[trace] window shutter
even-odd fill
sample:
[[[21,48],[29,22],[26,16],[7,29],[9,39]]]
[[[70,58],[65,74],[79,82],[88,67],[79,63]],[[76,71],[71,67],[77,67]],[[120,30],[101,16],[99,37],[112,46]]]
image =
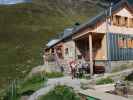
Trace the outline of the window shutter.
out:
[[[126,16],[125,21],[125,26],[128,27],[128,18]]]
[[[131,26],[133,29],[133,17],[131,20]]]
[[[118,16],[118,26],[121,26],[121,16]]]
[[[132,27],[132,20],[133,19],[129,18],[129,27]]]
[[[125,21],[125,17],[121,17],[120,20],[121,21],[120,26],[125,26],[126,22]]]
[[[113,16],[113,24],[116,25],[117,24],[116,17],[117,16]]]

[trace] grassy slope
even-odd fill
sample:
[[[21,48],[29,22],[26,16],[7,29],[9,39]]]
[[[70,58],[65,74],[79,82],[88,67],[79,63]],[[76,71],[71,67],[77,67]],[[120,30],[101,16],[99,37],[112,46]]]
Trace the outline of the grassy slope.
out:
[[[94,15],[100,10],[101,10],[99,6],[96,7],[92,9],[88,7],[81,6],[81,8],[85,8],[83,9],[77,8],[67,7],[68,9],[64,6],[58,3],[58,4],[49,2],[49,0],[45,0],[42,5],[36,3],[28,4],[21,4],[10,6],[0,6],[0,58],[0,87],[6,85],[2,83],[7,83],[7,80],[12,79],[14,79],[20,77],[24,77],[29,70],[33,67],[42,63],[42,51],[45,44],[47,40],[56,35],[54,34],[60,32],[66,27],[71,26],[76,22],[81,22],[88,18],[90,15]]]

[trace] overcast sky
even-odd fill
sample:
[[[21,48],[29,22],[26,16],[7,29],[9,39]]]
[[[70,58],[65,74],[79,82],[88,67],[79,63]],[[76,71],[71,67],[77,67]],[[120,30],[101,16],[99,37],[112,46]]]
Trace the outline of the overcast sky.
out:
[[[0,0],[0,4],[14,4],[19,3],[32,1],[30,0]]]

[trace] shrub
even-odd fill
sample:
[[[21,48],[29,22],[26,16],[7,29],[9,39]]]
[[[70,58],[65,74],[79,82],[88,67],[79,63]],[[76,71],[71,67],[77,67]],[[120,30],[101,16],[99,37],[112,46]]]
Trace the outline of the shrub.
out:
[[[33,93],[35,91],[39,89],[44,86],[44,85],[48,78],[52,78],[59,77],[63,76],[63,73],[57,72],[50,72],[52,73],[45,72],[41,72],[43,73],[38,73],[34,75],[33,76],[28,78],[23,82],[19,85],[19,92],[18,90],[19,94],[26,95],[26,94],[29,95]]]
[[[63,73],[57,72],[48,73],[46,72],[41,72],[43,73],[38,73],[33,75],[30,77],[29,77],[22,81],[17,81],[16,85],[15,83],[16,91],[15,89],[16,94],[15,92],[17,98],[22,97],[20,96],[30,95],[36,91],[37,90],[44,86],[48,78],[52,78],[59,77],[63,76]],[[8,94],[12,94],[12,91],[10,88],[9,90],[11,90],[11,91],[6,90],[3,92],[2,93],[2,97],[7,98],[10,98],[10,95]],[[7,100],[9,99],[5,99]]]
[[[54,90],[49,92],[49,93],[45,95],[40,97],[38,100],[80,100],[78,96],[74,93],[73,89],[66,86],[57,86],[57,88],[56,86]]]
[[[12,81],[14,82],[10,83],[9,87],[7,88],[6,93],[3,98],[2,100],[17,100],[17,94],[16,81]]]
[[[52,73],[46,72],[45,74],[47,78],[53,78],[62,77],[63,75],[63,73],[59,72],[50,72]]]
[[[129,81],[133,81],[133,71],[132,73],[128,75],[125,79],[125,80]]]
[[[111,78],[107,77],[108,78],[103,78],[96,81],[96,85],[109,84],[114,82]]]
[[[40,74],[36,74],[38,75],[33,75],[32,77],[28,78],[18,85],[18,93],[23,95],[27,95],[25,94],[29,95],[33,93],[35,91],[44,86],[44,84],[47,80],[48,79]]]

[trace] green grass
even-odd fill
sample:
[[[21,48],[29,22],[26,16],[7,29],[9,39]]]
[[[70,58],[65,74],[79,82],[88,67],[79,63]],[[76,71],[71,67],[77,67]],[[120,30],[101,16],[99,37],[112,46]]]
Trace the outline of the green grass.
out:
[[[64,76],[63,73],[58,72],[54,72],[48,73],[49,72],[45,73],[46,77],[51,78],[56,78]]]
[[[43,72],[44,73],[39,73],[35,74],[30,77],[28,77],[24,80],[17,80],[15,83],[17,84],[13,84],[16,88],[15,87],[16,96],[18,99],[22,96],[27,96],[32,94],[32,93],[45,86],[46,83],[48,78],[54,78],[61,77],[64,75],[61,73],[57,72],[53,72],[49,73]],[[12,89],[9,88],[11,87],[7,87],[7,89],[6,89],[2,92],[1,93],[1,97],[11,98],[10,97],[9,93],[12,94]],[[12,86],[12,83],[10,83],[10,86]]]
[[[21,5],[18,5],[10,7],[0,7],[0,14],[1,12],[0,19],[0,53],[1,51],[0,58],[0,70],[1,68],[0,72],[0,88],[6,86],[8,80],[22,78],[34,67],[39,65],[43,63],[42,59],[43,49],[45,45],[48,40],[56,35],[56,33],[63,31],[64,28],[70,25],[70,26],[74,24],[75,20],[67,17],[63,17],[60,13],[60,15],[54,15],[59,12],[52,10],[54,11],[48,11],[48,10],[44,8],[42,9],[35,5],[34,7],[32,4],[25,4]]]
[[[103,78],[96,81],[96,85],[97,85],[110,84],[114,82],[111,78],[107,77],[108,78]]]
[[[16,84],[10,83],[10,85],[2,92],[1,97],[2,100],[19,100],[21,96],[28,96],[30,95],[42,87],[44,87],[45,83],[47,82],[47,78],[46,77],[41,75],[42,74],[39,74],[35,75],[31,77],[21,81],[19,80],[18,82],[18,80],[14,83]],[[12,90],[11,86],[12,87],[13,85],[14,89]],[[10,99],[12,98],[18,98],[16,99]],[[13,94],[15,95],[12,95]],[[3,98],[5,99],[2,99]]]
[[[43,96],[42,96],[37,100],[81,100],[79,98],[75,93],[73,89],[66,86],[58,86],[56,87],[55,88],[55,89],[51,91],[47,94]]]
[[[34,92],[42,87],[44,87],[45,83],[46,83],[47,79],[45,76],[41,76],[41,74],[37,74],[39,75],[35,75],[31,77],[26,79],[27,80],[23,80],[25,81],[19,84],[18,85],[18,94],[22,94],[22,95],[27,93],[30,92]]]
[[[30,77],[37,76],[46,77],[47,79],[52,78],[56,78],[63,77],[65,75],[61,72],[50,72],[42,71],[38,73],[33,73],[35,74],[28,76]]]
[[[24,4],[20,4],[9,6],[0,6],[0,59],[0,70],[0,82],[0,88],[6,87],[9,79],[10,80],[17,79],[21,79],[25,77],[30,70],[34,67],[39,65],[43,63],[42,56],[45,45],[47,41],[54,37],[57,37],[57,33],[61,32],[67,27],[73,26],[75,22],[80,22],[80,23],[91,17],[95,15],[103,9],[98,5],[92,6],[94,5],[84,2],[81,0],[81,5],[77,4],[80,4],[79,1],[75,2],[71,5],[67,4],[65,0],[63,2],[59,2],[58,0],[53,1],[49,0],[33,0],[36,2],[32,3]],[[78,6],[75,8],[73,4]]]
[[[20,83],[18,86],[18,94],[22,94],[20,95],[26,94],[32,92],[30,93],[34,92],[42,87],[44,87],[47,80],[47,79],[52,78],[62,77],[64,75],[62,73],[58,72],[53,72],[49,73],[40,73],[36,74],[31,77],[25,79],[24,82]]]

